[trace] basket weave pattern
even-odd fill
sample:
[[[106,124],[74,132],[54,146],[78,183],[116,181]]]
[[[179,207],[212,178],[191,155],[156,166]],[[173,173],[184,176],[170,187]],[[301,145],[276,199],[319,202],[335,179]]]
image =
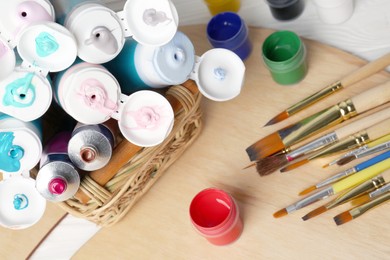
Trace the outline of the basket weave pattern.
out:
[[[103,187],[96,183],[92,178],[85,176],[81,182],[80,189],[92,199],[86,204],[81,203],[76,199],[72,199],[59,203],[59,206],[71,214],[77,217],[81,217],[91,221],[101,226],[109,226],[119,222],[132,207],[151,187],[154,183],[165,171],[185,150],[194,141],[201,131],[202,123],[201,119],[202,113],[200,108],[201,94],[194,95],[187,89],[180,85],[169,87],[167,93],[180,101],[182,108],[175,115],[175,120],[173,129],[168,137],[159,145],[152,147],[144,148],[139,152]]]

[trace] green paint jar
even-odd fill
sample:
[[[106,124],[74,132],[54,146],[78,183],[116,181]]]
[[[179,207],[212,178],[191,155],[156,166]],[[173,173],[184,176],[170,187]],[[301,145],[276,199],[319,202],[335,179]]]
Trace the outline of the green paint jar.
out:
[[[274,81],[282,85],[290,85],[298,83],[305,77],[307,72],[306,49],[304,44],[296,33],[289,31],[276,31],[267,37],[262,46],[262,54],[263,60],[271,75]]]

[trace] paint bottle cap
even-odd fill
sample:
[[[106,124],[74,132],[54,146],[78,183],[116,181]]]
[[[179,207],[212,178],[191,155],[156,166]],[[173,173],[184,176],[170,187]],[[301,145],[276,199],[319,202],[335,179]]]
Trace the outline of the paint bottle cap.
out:
[[[97,64],[108,62],[118,55],[123,47],[124,41],[124,35],[120,19],[114,11],[100,4],[94,3],[86,3],[78,6],[69,13],[65,21],[65,25],[74,35],[77,40],[79,58],[87,62]]]
[[[12,175],[0,182],[0,225],[12,229],[22,229],[30,227],[39,221],[43,215],[46,207],[46,201],[38,192],[35,187],[35,180],[31,178],[27,178],[20,175]]]
[[[206,97],[215,101],[225,101],[233,99],[240,94],[242,86],[244,82],[245,70],[245,65],[239,56],[233,52],[229,50],[221,48],[214,48],[204,53],[201,57],[197,57],[194,70],[190,77],[192,79],[197,83],[200,92]]]
[[[2,100],[0,103],[0,112],[4,113],[23,121],[32,121],[41,117],[48,109],[51,103],[52,97],[52,88],[50,83],[47,78],[39,74],[27,71],[23,68],[17,67],[10,75],[1,81],[0,86],[0,96]]]
[[[51,3],[47,0],[36,0],[32,1],[18,0],[11,1],[0,1],[0,31],[2,36],[12,43],[17,43],[17,38],[20,32],[25,28],[34,23],[42,21],[49,21],[54,22],[55,18],[55,13],[54,8]]]
[[[171,0],[167,0],[163,1],[159,0],[150,0],[146,1],[142,0],[127,0],[124,6],[124,10],[118,13],[118,15],[124,22],[126,36],[132,36],[137,42],[146,45],[160,46],[169,42],[174,36],[177,30],[179,19],[177,11]]]
[[[73,35],[63,26],[53,22],[40,22],[32,25],[23,30],[20,35],[17,47],[19,54],[25,63],[29,63],[33,67],[44,70],[48,72],[56,72],[61,71],[71,66],[74,62],[77,56],[77,44]]]
[[[99,65],[94,65],[86,63],[78,63],[64,73],[58,86],[58,95],[62,106],[67,113],[72,116],[75,120],[84,124],[99,124],[108,120],[117,109],[117,105],[120,95],[120,87],[114,76],[103,67]]]
[[[67,16],[65,22],[65,26],[75,35],[79,47],[78,54],[81,59],[89,63],[100,64],[110,61],[118,55],[124,46],[125,41],[125,37],[131,37],[136,41],[144,45],[159,46],[167,43],[172,39],[177,30],[178,24],[178,15],[176,9],[171,1],[151,0],[147,1],[139,0],[133,0],[125,2],[124,10],[117,13],[106,7],[97,3],[87,3],[76,6]]]
[[[12,171],[8,171],[0,167],[0,172],[10,173],[14,174],[19,173],[33,169],[39,161],[42,153],[42,144],[40,138],[31,130],[25,127],[21,128],[2,128],[0,120],[0,135],[5,132],[12,133],[13,139],[14,137],[12,144],[14,148],[10,149],[9,156],[15,160],[19,161],[19,169],[12,169]]]
[[[9,75],[10,75],[15,68],[16,64],[16,56],[13,47],[9,46],[9,44],[4,38],[0,37],[0,69],[1,67],[0,74],[0,80],[7,77]]]
[[[164,96],[156,92],[147,90],[142,90],[134,93],[129,96],[121,95],[121,104],[118,113],[114,114],[113,117],[118,120],[120,131],[126,139],[137,146],[146,147],[154,146],[160,144],[169,134],[173,128],[174,120],[174,113],[170,104]]]

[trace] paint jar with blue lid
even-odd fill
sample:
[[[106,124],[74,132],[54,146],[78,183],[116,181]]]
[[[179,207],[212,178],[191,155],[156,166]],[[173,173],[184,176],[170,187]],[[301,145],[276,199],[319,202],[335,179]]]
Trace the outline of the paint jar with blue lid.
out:
[[[45,0],[23,1],[25,0],[17,0],[13,1],[1,1],[0,6],[0,80],[11,74],[15,67],[15,54],[14,50],[17,44],[18,36],[22,31],[25,28],[31,24],[42,21],[54,22],[54,10],[49,1]]]
[[[25,28],[19,35],[17,47],[18,53],[23,61],[21,65],[16,67],[9,75],[0,82],[0,112],[4,113],[24,121],[32,121],[42,116],[49,108],[52,98],[52,87],[48,77],[48,72],[54,72],[61,71],[69,67],[73,63],[77,56],[77,47],[75,39],[71,33],[64,27],[54,22],[38,22]]]
[[[66,17],[64,25],[74,34],[77,41],[79,58],[87,62],[97,64],[108,62],[117,56],[122,50],[126,38],[130,37],[140,44],[154,46],[160,46],[165,44],[173,38],[177,30],[178,24],[178,14],[176,8],[170,0],[130,0],[125,2],[123,11],[116,12],[101,4],[97,3],[83,3],[75,6]]]
[[[37,174],[36,181],[36,190],[47,200],[55,202],[64,201],[74,196],[80,185],[80,176],[78,171],[71,161],[67,151],[69,141],[71,137],[71,132],[67,131],[62,131],[64,132],[57,133],[45,146],[40,162],[40,168]]]
[[[262,46],[262,57],[265,65],[268,69],[274,81],[282,85],[290,85],[295,84],[303,80],[307,73],[308,67],[307,69],[306,50],[305,45],[298,35],[291,31],[276,31],[267,37]]]

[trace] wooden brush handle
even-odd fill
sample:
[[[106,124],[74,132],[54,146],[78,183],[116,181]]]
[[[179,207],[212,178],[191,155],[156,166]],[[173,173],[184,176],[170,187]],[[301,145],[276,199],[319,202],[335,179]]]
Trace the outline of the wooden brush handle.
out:
[[[390,81],[387,81],[386,83],[379,85],[361,93],[351,98],[352,101],[358,114],[362,113],[376,107],[381,105],[390,101]]]
[[[371,141],[382,137],[390,133],[390,118],[383,120],[383,121],[376,124],[365,129]]]
[[[89,173],[89,177],[93,179],[97,183],[101,186],[104,186],[108,181],[112,179],[119,170],[138,152],[143,148],[138,146],[137,146],[124,139],[114,148],[113,154],[108,164],[104,167],[100,169],[93,171]],[[167,95],[167,99],[170,103],[175,113],[179,111],[182,106],[179,100],[172,96]],[[198,89],[196,84],[193,80],[189,80],[181,85],[188,89],[194,95],[198,93]],[[79,189],[74,196],[77,199],[82,203],[85,204],[90,200],[90,197],[81,190]]]
[[[339,128],[334,131],[336,133],[337,137],[339,140],[361,130],[374,125],[386,119],[390,118],[390,107],[389,107],[370,115],[364,117],[351,123],[345,125]]]
[[[344,78],[340,80],[342,84],[344,87],[349,86],[374,74],[382,70],[386,67],[390,65],[390,53],[368,63],[362,67],[344,77]]]

